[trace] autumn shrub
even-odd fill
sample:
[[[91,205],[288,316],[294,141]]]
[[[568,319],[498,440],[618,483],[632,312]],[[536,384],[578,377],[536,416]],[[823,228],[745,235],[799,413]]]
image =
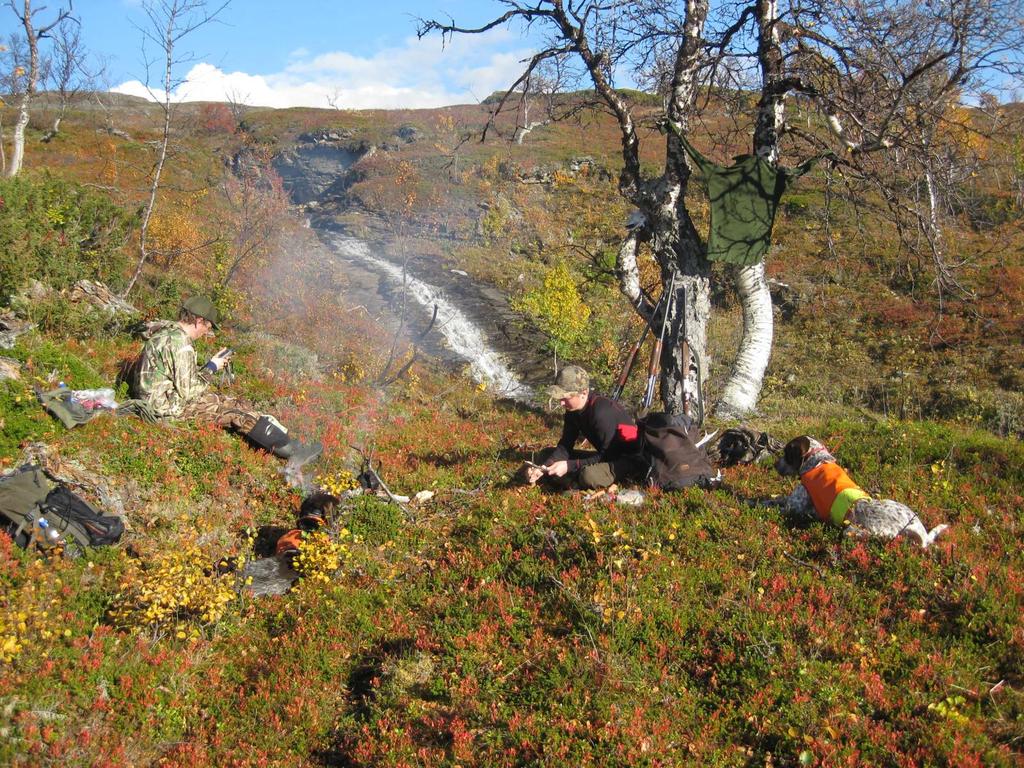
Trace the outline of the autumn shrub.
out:
[[[46,644],[63,636],[64,630],[60,626],[60,603],[55,596],[62,584],[59,577],[45,559],[25,554],[24,580],[0,608],[0,663],[8,664],[26,653],[37,655]],[[1,547],[7,550],[5,557],[13,556],[10,539],[4,534],[0,534],[5,539]]]
[[[179,639],[196,638],[219,621],[237,597],[238,578],[235,573],[219,573],[213,566],[213,558],[195,543],[186,542],[156,555],[150,563],[137,558],[128,561],[108,613],[108,619],[116,629],[164,635],[170,634]]]
[[[549,337],[552,349],[564,357],[571,357],[586,335],[591,310],[584,302],[570,270],[565,263],[560,263],[547,271],[540,286],[527,291],[513,301],[513,307],[531,316]]]
[[[323,490],[335,496],[339,496],[346,491],[359,487],[359,484],[352,472],[345,469],[340,469],[333,472],[323,472],[317,475],[315,481],[317,486]]]
[[[329,374],[332,378],[341,383],[357,383],[365,379],[368,373],[367,368],[367,362],[364,355],[358,355],[351,353],[347,353],[329,368]]]
[[[116,290],[121,287],[128,264],[128,257],[123,247],[133,223],[133,217],[103,194],[78,184],[60,179],[45,173],[0,180],[0,303],[6,303],[11,296],[33,279],[55,288],[65,288],[77,280],[86,278],[103,281]]]
[[[489,242],[508,234],[513,225],[522,220],[522,216],[512,206],[508,199],[501,195],[493,197],[479,222],[479,233]],[[496,156],[493,164],[497,163]]]
[[[205,103],[200,106],[197,118],[198,128],[201,132],[210,135],[232,135],[238,126],[231,109],[223,103]]]
[[[341,565],[348,552],[345,540],[351,537],[347,528],[342,528],[337,536],[333,536],[327,531],[321,530],[304,534],[298,547],[299,551],[292,561],[293,568],[307,581],[316,582],[328,582]]]

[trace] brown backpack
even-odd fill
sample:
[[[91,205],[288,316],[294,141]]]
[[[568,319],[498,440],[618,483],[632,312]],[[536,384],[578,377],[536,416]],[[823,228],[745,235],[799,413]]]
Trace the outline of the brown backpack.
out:
[[[708,488],[714,486],[716,474],[703,447],[696,446],[699,430],[687,416],[656,412],[638,420],[639,434],[642,454],[650,466],[648,484],[669,491],[694,486]]]

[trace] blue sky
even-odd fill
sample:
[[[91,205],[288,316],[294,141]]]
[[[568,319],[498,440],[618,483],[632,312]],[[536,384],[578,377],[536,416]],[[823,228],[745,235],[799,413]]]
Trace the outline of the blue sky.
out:
[[[530,53],[530,42],[517,30],[498,30],[479,36],[460,36],[443,49],[438,35],[417,42],[415,16],[453,17],[462,25],[477,24],[502,12],[499,3],[483,0],[233,0],[216,21],[193,32],[180,43],[176,50],[192,59],[174,72],[181,84],[174,92],[175,98],[190,100],[223,100],[229,96],[254,104],[278,107],[306,105],[326,108],[331,100],[339,108],[424,107],[477,102],[495,90],[508,86],[522,68],[520,61]],[[147,24],[140,0],[75,0],[74,9],[81,22],[83,40],[89,51],[107,60],[107,87],[121,92],[146,95],[141,33],[135,25]],[[11,9],[0,5],[0,34],[4,40],[19,27]],[[50,20],[58,6],[57,0],[37,0],[40,22]],[[150,72],[154,90],[162,78],[162,61]]]

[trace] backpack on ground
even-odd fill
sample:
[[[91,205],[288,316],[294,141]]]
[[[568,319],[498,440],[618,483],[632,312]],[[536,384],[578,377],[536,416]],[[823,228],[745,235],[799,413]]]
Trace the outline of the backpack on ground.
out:
[[[34,524],[40,515],[39,509],[54,485],[39,468],[30,465],[17,469],[12,473],[0,479],[0,525],[18,546],[25,548],[29,546]]]
[[[124,531],[124,525],[119,517],[103,515],[65,486],[53,483],[38,465],[27,465],[0,479],[0,527],[4,528],[18,546],[25,548],[29,546],[35,522],[43,516],[64,540],[67,554],[75,557],[85,547],[113,544],[119,541]]]
[[[708,456],[715,465],[722,467],[730,467],[739,464],[751,464],[759,462],[768,457],[780,453],[783,447],[783,443],[765,432],[759,432],[745,425],[726,429],[716,443],[708,446]]]
[[[124,533],[124,524],[118,516],[104,515],[64,485],[57,485],[47,496],[41,507],[42,512],[66,539],[69,534],[80,546],[99,546],[116,544]]]
[[[719,478],[711,464],[704,448],[697,446],[698,429],[689,417],[658,412],[648,415],[637,422],[642,455],[650,466],[649,484],[667,491],[676,490],[692,486],[707,488],[716,487]]]

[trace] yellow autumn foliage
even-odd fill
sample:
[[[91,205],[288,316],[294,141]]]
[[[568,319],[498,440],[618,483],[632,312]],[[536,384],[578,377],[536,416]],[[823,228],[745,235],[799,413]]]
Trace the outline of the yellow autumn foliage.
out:
[[[211,558],[197,545],[191,544],[160,554],[154,562],[146,563],[138,559],[130,560],[108,614],[109,619],[118,629],[169,632],[182,639],[198,637],[202,628],[212,625],[221,619],[237,594],[237,578],[234,573],[220,574],[212,565]]]
[[[328,582],[340,566],[342,560],[348,553],[347,547],[339,541],[335,541],[325,530],[305,534],[299,545],[299,551],[292,563],[294,570],[308,582]],[[348,529],[342,529],[338,537],[341,541],[350,535]]]
[[[201,204],[206,192],[200,190],[174,206],[157,207],[150,222],[147,235],[152,248],[162,253],[165,258],[171,260],[182,254],[186,254],[199,248],[206,239],[201,227],[201,219],[203,212]]]
[[[584,302],[568,266],[563,263],[553,267],[545,274],[542,285],[525,293],[513,303],[514,308],[532,316],[541,328],[558,342],[569,345],[577,343],[581,340],[587,327],[591,312],[589,307]]]
[[[28,565],[28,577],[20,587],[6,596],[0,607],[0,663],[10,663],[23,653],[37,653],[56,637],[67,633],[61,622],[59,592],[62,586],[61,575],[48,566],[45,560],[41,558]]]

